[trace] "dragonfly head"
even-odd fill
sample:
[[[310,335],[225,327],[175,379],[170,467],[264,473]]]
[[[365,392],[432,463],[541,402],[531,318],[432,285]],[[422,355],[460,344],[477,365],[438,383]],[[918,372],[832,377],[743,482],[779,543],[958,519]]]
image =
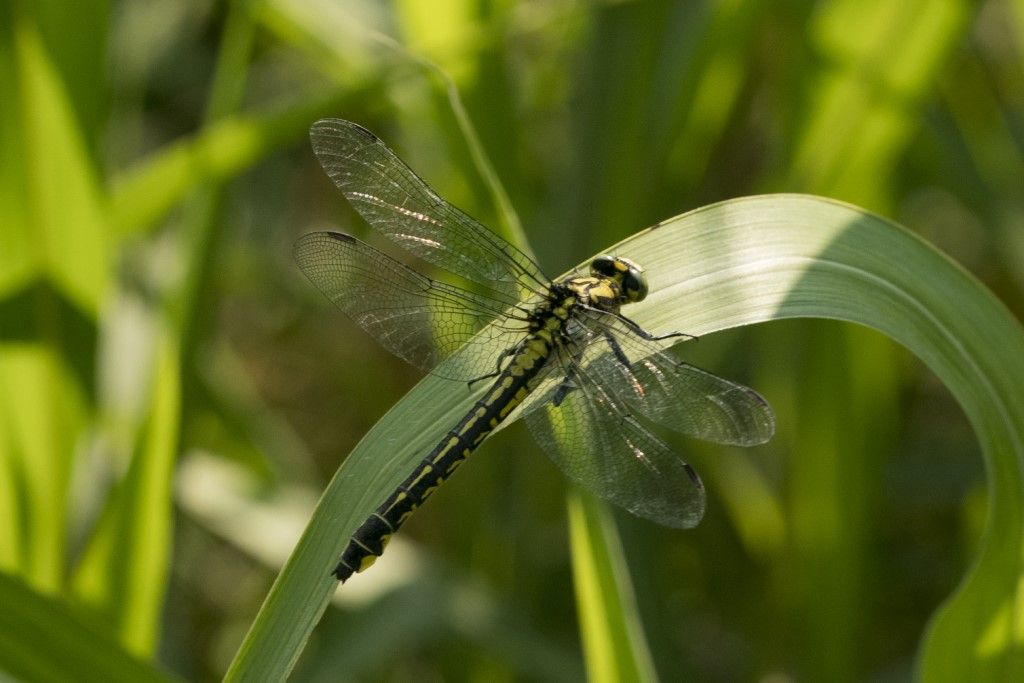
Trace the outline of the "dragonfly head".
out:
[[[642,267],[628,258],[616,256],[603,255],[594,259],[591,264],[591,274],[596,277],[613,279],[620,285],[622,303],[631,303],[643,300],[648,295],[648,284]]]

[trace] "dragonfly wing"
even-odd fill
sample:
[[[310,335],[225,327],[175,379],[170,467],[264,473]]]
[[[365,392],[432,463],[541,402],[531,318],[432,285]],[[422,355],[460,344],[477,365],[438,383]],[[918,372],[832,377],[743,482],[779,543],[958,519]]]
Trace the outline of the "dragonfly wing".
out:
[[[636,515],[670,527],[685,528],[695,526],[703,516],[706,497],[704,487],[695,471],[660,439],[645,428],[584,371],[573,379],[575,387],[566,393],[557,406],[553,401],[560,388],[553,385],[531,410],[526,411],[525,420],[534,437],[567,477],[590,491]]]
[[[544,290],[548,282],[531,259],[459,209],[446,202],[373,134],[359,125],[339,119],[321,119],[312,126],[310,133],[314,151],[327,174],[369,224],[413,254],[450,272],[459,275],[501,294],[510,305],[519,300],[521,287],[536,292]]]
[[[526,323],[507,316],[508,312],[500,302],[424,276],[383,253],[349,235],[332,232],[317,232],[304,235],[295,243],[294,256],[303,274],[335,304],[388,350],[418,368],[444,377],[469,381],[496,370],[499,353],[524,335]],[[501,324],[487,325],[499,317],[503,318]]]
[[[775,419],[769,404],[754,390],[688,364],[663,351],[666,341],[646,340],[618,316],[589,311],[581,320],[594,336],[605,336],[591,345],[597,352],[589,351],[584,365],[589,375],[598,380],[609,394],[629,406],[630,410],[676,431],[716,443],[750,446],[767,442],[774,433]]]

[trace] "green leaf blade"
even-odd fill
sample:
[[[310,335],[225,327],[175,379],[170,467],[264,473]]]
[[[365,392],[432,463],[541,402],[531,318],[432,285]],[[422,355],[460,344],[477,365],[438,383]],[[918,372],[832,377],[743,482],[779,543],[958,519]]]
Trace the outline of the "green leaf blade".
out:
[[[1021,649],[1016,608],[1024,529],[1024,330],[1002,305],[974,278],[920,239],[895,224],[853,206],[811,196],[773,195],[730,200],[671,219],[606,250],[633,258],[644,265],[650,278],[651,296],[629,309],[629,315],[653,332],[678,329],[700,335],[742,325],[795,317],[819,317],[855,322],[881,331],[916,354],[945,382],[965,410],[983,445],[991,486],[989,522],[975,567],[960,589],[939,612],[924,642],[919,667],[927,680],[1001,680],[1018,670]],[[272,590],[228,676],[239,680],[286,676],[335,587],[328,573],[350,534],[471,404],[473,396],[453,392],[451,383],[429,376],[378,423],[357,447],[327,489],[306,532]]]
[[[985,455],[990,487],[988,523],[974,568],[959,589],[936,614],[921,647],[920,672],[925,680],[1009,680],[1021,674],[1020,576],[1024,505],[1024,337],[1019,322],[973,277],[917,237],[880,217],[841,203],[814,197],[780,195],[740,199],[706,207],[623,242],[619,250],[644,263],[653,272],[676,271],[654,301],[637,305],[636,320],[656,330],[680,325],[701,335],[728,326],[795,317],[824,317],[858,323],[877,329],[912,351],[936,373],[958,400],[978,434]],[[702,254],[695,273],[685,276],[686,264],[669,262],[684,249],[680,239]]]

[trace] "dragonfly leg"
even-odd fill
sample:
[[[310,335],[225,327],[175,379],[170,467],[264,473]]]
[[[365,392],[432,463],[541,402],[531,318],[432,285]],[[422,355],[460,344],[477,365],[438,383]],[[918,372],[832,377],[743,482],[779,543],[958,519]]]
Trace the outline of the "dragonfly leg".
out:
[[[552,399],[552,405],[559,407],[571,390],[577,389],[575,368],[571,365],[563,381],[559,385]]]
[[[626,356],[618,342],[612,334],[606,329],[601,331],[605,339],[614,354],[621,364],[628,368],[629,368],[633,365],[627,356]]]
[[[513,356],[518,353],[523,343],[520,342],[503,351],[496,359],[496,367],[495,371],[469,380],[468,385],[471,390],[474,384],[484,380],[492,379],[500,375],[503,369],[502,365],[505,359]]]
[[[619,313],[615,315],[635,332],[644,339],[651,341],[658,341],[678,337],[682,337],[691,340],[699,340],[698,336],[687,333],[676,331],[657,335],[650,332],[631,319]]]
[[[565,377],[556,390],[551,402],[555,407],[559,407],[571,390],[578,388],[577,377],[578,362],[582,357],[585,347],[583,344],[574,344],[570,338],[566,336],[563,340],[563,348],[571,348],[569,361],[564,364],[566,371]]]
[[[468,387],[472,390],[473,386],[477,383],[486,380],[492,379],[500,375],[500,370],[495,372],[489,373],[472,379],[467,382]]]

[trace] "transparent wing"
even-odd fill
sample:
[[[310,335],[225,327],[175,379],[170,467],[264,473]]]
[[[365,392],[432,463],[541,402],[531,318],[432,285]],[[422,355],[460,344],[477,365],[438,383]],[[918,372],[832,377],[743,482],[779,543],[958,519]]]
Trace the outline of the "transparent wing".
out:
[[[536,264],[527,256],[463,212],[442,199],[377,137],[359,125],[339,119],[322,119],[313,125],[310,132],[313,149],[325,171],[369,224],[410,252],[431,263],[486,287],[513,301],[519,300],[522,288],[537,293],[545,289],[547,281]]]
[[[750,446],[768,441],[774,430],[774,416],[766,401],[754,391],[683,362],[663,352],[674,340],[647,339],[630,321],[603,311],[578,310],[566,328],[567,336],[535,390],[511,417],[523,417],[538,442],[569,478],[598,495],[642,517],[673,527],[692,527],[702,518],[705,501],[704,489],[696,473],[663,442],[636,419],[638,415],[685,434],[720,443]]]
[[[528,321],[517,309],[506,308],[504,303],[424,276],[372,247],[346,234],[330,232],[304,234],[295,244],[294,256],[300,268],[310,281],[344,312],[387,349],[416,367],[440,376],[467,381],[495,372],[501,351],[515,344],[526,332]],[[487,325],[499,317],[500,323]]]
[[[754,390],[688,364],[663,351],[669,342],[645,339],[630,325],[618,316],[597,311],[588,311],[579,317],[579,323],[592,343],[581,363],[588,375],[601,384],[609,395],[627,405],[630,410],[675,431],[717,443],[745,446],[757,445],[768,441],[774,433],[775,419],[769,404]]]
[[[670,527],[685,528],[695,526],[703,516],[705,505],[705,490],[697,474],[659,438],[645,428],[584,370],[572,377],[573,388],[555,405],[560,386],[552,385],[543,397],[525,416],[525,421],[537,441],[568,478],[601,497],[639,516]],[[562,358],[562,363],[572,363],[571,358]]]

